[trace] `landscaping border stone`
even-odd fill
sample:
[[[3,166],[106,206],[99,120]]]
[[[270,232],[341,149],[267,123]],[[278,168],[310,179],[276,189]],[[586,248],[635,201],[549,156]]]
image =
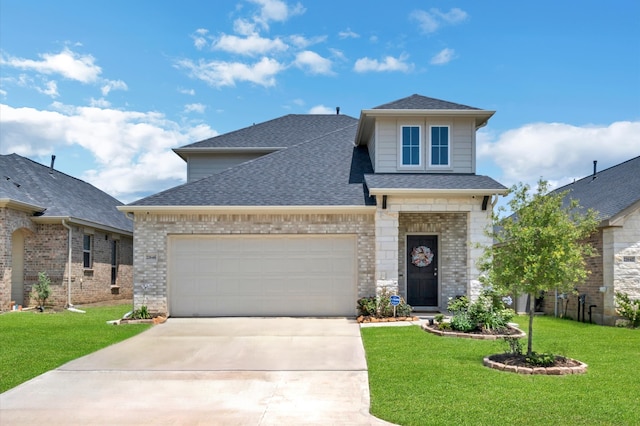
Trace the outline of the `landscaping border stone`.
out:
[[[569,360],[579,364],[578,365],[566,367],[567,366],[557,367],[533,367],[535,368],[512,365],[509,365],[495,361],[490,359],[491,356],[488,356],[483,359],[483,365],[487,367],[501,371],[509,372],[528,375],[558,375],[583,374],[587,372],[588,365],[580,361],[572,359],[567,359]]]
[[[427,323],[422,325],[423,330],[436,335],[448,337],[466,338],[470,339],[487,340],[495,340],[500,339],[505,337],[509,337],[522,338],[526,336],[526,333],[516,327],[508,326],[508,328],[515,330],[519,333],[511,334],[482,334],[466,333],[455,331],[445,331],[437,329],[435,326],[431,326]]]

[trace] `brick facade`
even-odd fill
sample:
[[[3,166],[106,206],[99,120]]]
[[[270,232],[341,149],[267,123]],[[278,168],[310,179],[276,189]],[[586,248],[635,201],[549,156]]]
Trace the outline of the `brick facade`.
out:
[[[6,208],[0,208],[0,239],[2,243],[0,249],[0,304],[1,310],[9,310],[11,301],[12,273],[23,273],[23,306],[33,306],[37,302],[31,296],[32,287],[38,280],[38,273],[42,271],[47,273],[51,281],[52,293],[46,304],[61,307],[68,305],[68,230],[61,224],[53,224],[33,223],[28,213]],[[131,237],[73,225],[72,227],[71,304],[82,304],[113,300],[133,299],[133,241]],[[23,271],[13,271],[12,242],[15,232],[21,232],[24,237]],[[86,232],[93,234],[93,263],[90,269],[83,268],[83,234]],[[111,243],[115,238],[118,242],[118,266],[116,280],[117,287],[111,286]]]
[[[590,305],[598,305],[592,309],[592,321],[598,324],[613,325],[619,317],[616,313],[615,300],[615,293],[619,291],[627,294],[634,299],[640,299],[640,209],[626,216],[621,226],[600,228],[587,241],[596,248],[598,256],[586,259],[588,269],[590,274],[586,281],[576,287],[579,294],[586,294],[585,320],[589,321],[588,310]],[[567,316],[577,320],[578,314],[578,297],[574,295],[568,295]],[[549,293],[545,296],[544,307],[544,312],[550,315],[555,315],[555,293]],[[558,315],[564,314],[564,301],[558,300]]]
[[[142,214],[136,213],[134,224],[134,279],[135,283],[134,306],[138,307],[145,303],[151,312],[169,313],[167,273],[168,263],[168,234],[182,235],[188,234],[207,235],[246,234],[350,234],[357,235],[358,270],[358,297],[374,294],[375,246],[374,223],[372,214],[190,214]]]
[[[485,235],[486,228],[491,225],[491,204],[487,210],[482,210],[482,198],[471,196],[413,197],[401,197],[389,196],[387,200],[387,208],[383,209],[379,199],[376,215],[376,286],[396,289],[401,295],[406,295],[406,284],[404,280],[405,238],[407,234],[420,233],[438,235],[440,240],[440,280],[439,310],[446,310],[448,298],[460,295],[466,295],[473,299],[480,293],[481,285],[478,279],[480,273],[475,264],[483,251],[482,247],[492,243],[491,239]]]
[[[467,213],[400,213],[399,221],[398,256],[398,270],[402,272],[398,281],[400,294],[406,297],[406,234],[438,235],[439,255],[438,265],[439,277],[439,305],[441,309],[446,309],[448,298],[460,295],[466,295],[468,282],[467,253]]]

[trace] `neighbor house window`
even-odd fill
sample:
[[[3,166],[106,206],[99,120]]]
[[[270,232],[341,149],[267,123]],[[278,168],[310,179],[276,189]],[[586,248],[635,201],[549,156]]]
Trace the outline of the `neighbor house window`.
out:
[[[401,162],[402,166],[419,166],[420,164],[421,153],[420,146],[420,126],[401,126]]]
[[[113,240],[111,243],[111,283],[112,285],[116,285],[117,278],[118,260],[118,246],[117,241]]]
[[[83,237],[83,268],[91,268],[92,264],[92,236],[85,234]]]
[[[430,165],[435,166],[450,166],[450,155],[449,126],[431,126],[430,145]]]

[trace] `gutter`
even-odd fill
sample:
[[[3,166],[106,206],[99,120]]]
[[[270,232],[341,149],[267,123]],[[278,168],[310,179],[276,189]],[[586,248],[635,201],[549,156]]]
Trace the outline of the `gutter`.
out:
[[[71,302],[71,278],[72,256],[72,236],[73,236],[71,227],[67,225],[65,219],[63,219],[62,224],[68,231],[68,259],[67,263],[69,269],[67,278],[68,280],[68,295],[67,310],[74,312],[81,313],[86,313],[84,311],[74,308]]]

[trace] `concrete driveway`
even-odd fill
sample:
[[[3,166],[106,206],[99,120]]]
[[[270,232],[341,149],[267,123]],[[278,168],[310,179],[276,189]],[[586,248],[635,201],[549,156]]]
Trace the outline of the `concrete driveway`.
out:
[[[0,424],[120,425],[124,424],[183,425],[307,425],[311,424],[360,425],[389,424],[369,415],[369,393],[366,363],[358,325],[354,320],[343,319],[273,318],[209,318],[205,319],[172,319],[130,339],[68,363],[0,395]]]

